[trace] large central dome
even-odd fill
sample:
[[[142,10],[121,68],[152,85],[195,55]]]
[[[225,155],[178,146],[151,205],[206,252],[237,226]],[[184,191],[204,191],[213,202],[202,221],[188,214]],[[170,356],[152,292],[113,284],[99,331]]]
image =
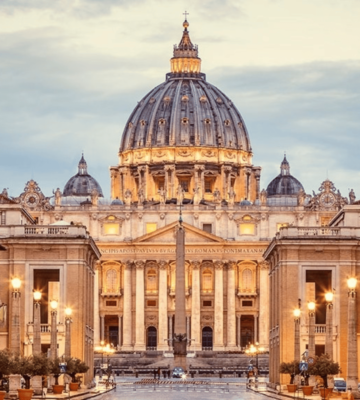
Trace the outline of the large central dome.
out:
[[[259,193],[260,167],[252,166],[252,151],[245,123],[232,101],[220,90],[207,82],[205,74],[201,73],[201,60],[198,56],[198,47],[191,42],[188,29],[189,24],[186,20],[183,24],[184,29],[180,43],[174,46],[173,55],[170,61],[172,71],[167,73],[165,82],[151,90],[137,105],[127,121],[122,138],[119,153],[119,165],[111,167],[111,198],[118,198],[128,205],[135,201],[139,204],[154,203],[192,202],[195,206],[202,200],[219,204],[223,201],[231,204],[246,199],[248,203],[257,200]]]
[[[239,112],[229,98],[216,87],[206,82],[205,74],[200,73],[201,60],[198,56],[198,47],[191,42],[187,28],[189,24],[185,20],[183,35],[179,45],[174,47],[174,56],[171,60],[171,73],[167,74],[166,81],[149,92],[138,104],[132,113],[125,127],[119,152],[125,152],[132,149],[148,148],[170,146],[208,146],[251,151],[250,143],[245,124]]]

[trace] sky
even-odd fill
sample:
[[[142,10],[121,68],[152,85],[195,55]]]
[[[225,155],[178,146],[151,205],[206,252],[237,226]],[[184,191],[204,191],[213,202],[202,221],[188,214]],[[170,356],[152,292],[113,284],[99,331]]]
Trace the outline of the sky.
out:
[[[293,174],[302,183],[307,193],[317,192],[322,182],[328,177],[346,197],[351,187],[360,199],[360,23],[360,0],[194,0],[190,1],[169,0],[0,0],[0,191],[7,187],[10,196],[16,197],[22,192],[27,181],[34,179],[47,197],[58,187],[62,190],[66,183],[77,171],[77,166],[83,152],[88,165],[88,172],[101,184],[105,197],[110,198],[110,166],[117,165],[120,140],[126,122],[137,103],[153,88],[165,80],[165,74],[169,72],[173,46],[181,40],[185,9],[188,13],[190,39],[199,46],[199,54],[207,81],[221,89],[234,103],[244,118],[249,133],[254,155],[253,164],[262,167],[261,188],[265,188],[278,172],[285,151]]]

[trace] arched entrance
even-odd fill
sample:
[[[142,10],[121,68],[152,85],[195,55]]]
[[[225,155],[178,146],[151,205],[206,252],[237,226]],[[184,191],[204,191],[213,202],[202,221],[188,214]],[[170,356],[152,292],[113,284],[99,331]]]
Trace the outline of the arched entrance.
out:
[[[157,330],[155,327],[151,326],[147,328],[147,350],[156,350],[157,348]]]
[[[207,326],[208,327],[204,327],[202,331],[202,349],[205,350],[212,350],[213,348],[213,332],[212,328]]]

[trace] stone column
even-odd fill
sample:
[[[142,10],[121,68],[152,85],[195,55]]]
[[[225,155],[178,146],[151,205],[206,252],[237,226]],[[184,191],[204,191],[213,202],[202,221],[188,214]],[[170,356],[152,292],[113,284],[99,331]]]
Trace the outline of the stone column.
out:
[[[241,315],[239,316],[237,316],[238,323],[237,330],[238,330],[237,333],[237,344],[240,349],[241,347]]]
[[[50,358],[54,360],[57,358],[57,311],[53,310],[51,312],[51,331],[50,350]]]
[[[301,360],[300,345],[300,317],[296,317],[294,320],[295,325],[294,340],[294,360]]]
[[[187,316],[186,319],[186,333],[188,340],[188,346],[191,342],[191,338],[190,327],[190,316]]]
[[[172,348],[173,338],[173,317],[172,315],[168,317],[168,331],[169,333],[168,342],[170,350]]]
[[[135,339],[135,343],[134,350],[145,350],[145,320],[144,297],[144,271],[145,261],[138,260],[135,262],[136,270],[136,316]]]
[[[267,348],[269,341],[269,315],[270,311],[269,306],[269,284],[270,286],[269,277],[269,263],[263,260],[258,266],[260,274],[260,286],[259,290],[260,294],[259,299],[259,319],[258,340],[261,345]]]
[[[20,329],[20,304],[21,294],[19,290],[13,289],[12,293],[11,316],[12,314],[11,323],[11,330],[10,349],[12,352],[20,354],[21,350]]]
[[[65,357],[70,358],[71,356],[71,325],[72,321],[71,317],[66,317],[65,322]]]
[[[122,350],[130,350],[133,348],[132,343],[132,293],[131,277],[132,265],[132,261],[127,261],[124,268],[124,288],[123,311],[123,343]]]
[[[312,357],[316,356],[315,355],[315,311],[309,311],[309,334],[308,351],[308,355]]]
[[[214,339],[213,350],[224,350],[223,325],[223,311],[224,313],[223,304],[223,265],[224,265],[223,261],[214,261],[215,269],[215,300],[214,315],[215,319],[214,328]]]
[[[167,313],[168,305],[167,280],[167,272],[168,264],[166,261],[162,260],[158,261],[159,273],[158,312],[158,350],[164,350],[168,349],[168,345],[167,341],[168,337],[168,315]]]
[[[327,302],[326,319],[326,327],[325,348],[325,353],[329,355],[330,359],[333,359],[333,317],[332,319],[333,306],[332,302]]]
[[[100,316],[100,341],[104,341],[105,339],[105,318],[104,316]]]
[[[122,345],[122,316],[119,315],[118,318],[118,346],[121,347]]]
[[[236,350],[236,326],[235,303],[235,276],[236,262],[232,261],[228,263],[228,277],[227,281],[228,285],[227,292],[227,350]]]
[[[349,288],[348,297],[348,338],[347,343],[348,347],[347,362],[347,375],[346,379],[348,387],[352,387],[356,392],[358,383],[358,362],[357,353],[358,355],[357,346],[357,321],[356,304],[357,296],[355,288]]]
[[[254,317],[254,341],[255,343],[258,342],[258,314],[255,314]]]
[[[187,339],[186,336],[186,310],[185,287],[185,230],[180,219],[177,229],[176,236],[176,275],[175,298],[175,312],[174,335],[174,365],[177,365],[185,370],[187,369],[186,364]]]
[[[191,266],[192,264],[192,282],[191,305],[191,339],[194,339],[191,343],[191,347],[193,351],[201,350],[200,320],[200,308],[201,310],[200,301],[200,261],[192,261]]]
[[[34,303],[33,330],[33,354],[40,354],[41,352],[41,326],[40,301],[35,301]]]
[[[100,264],[97,264],[97,268],[95,269],[94,286],[94,341],[96,347],[100,344],[100,328],[99,321],[100,323],[99,312],[99,270]]]

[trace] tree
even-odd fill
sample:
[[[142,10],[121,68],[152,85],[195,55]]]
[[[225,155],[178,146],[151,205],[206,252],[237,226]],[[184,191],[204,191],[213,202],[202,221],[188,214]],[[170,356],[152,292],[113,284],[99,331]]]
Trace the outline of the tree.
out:
[[[3,375],[8,375],[10,372],[10,362],[11,354],[9,350],[5,349],[0,351],[0,379],[4,378],[3,377]]]
[[[318,375],[323,379],[324,383],[324,387],[326,388],[328,387],[327,380],[327,376],[330,375],[335,375],[341,372],[341,369],[338,363],[333,361],[327,354],[324,354],[319,357],[317,356],[316,355],[314,364],[310,365],[308,373],[311,375]]]
[[[294,377],[300,373],[299,366],[299,361],[295,360],[291,362],[282,362],[279,367],[279,372],[283,374],[289,374],[290,376],[290,384],[293,384],[294,382]]]
[[[61,371],[59,364],[63,361],[59,358],[54,358],[56,359],[51,359],[49,364],[50,364],[49,372],[54,376],[55,380],[55,385],[58,385],[58,379],[63,372]]]
[[[28,389],[30,388],[30,381],[31,377],[41,375],[47,375],[49,371],[49,362],[45,354],[34,355],[28,356],[22,356],[17,354],[10,357],[9,374],[21,374],[25,381],[25,388]]]
[[[74,383],[78,382],[76,375],[76,374],[85,373],[89,370],[89,367],[84,362],[79,359],[75,358],[69,358],[71,359],[67,359],[67,373],[71,376],[73,384]]]

